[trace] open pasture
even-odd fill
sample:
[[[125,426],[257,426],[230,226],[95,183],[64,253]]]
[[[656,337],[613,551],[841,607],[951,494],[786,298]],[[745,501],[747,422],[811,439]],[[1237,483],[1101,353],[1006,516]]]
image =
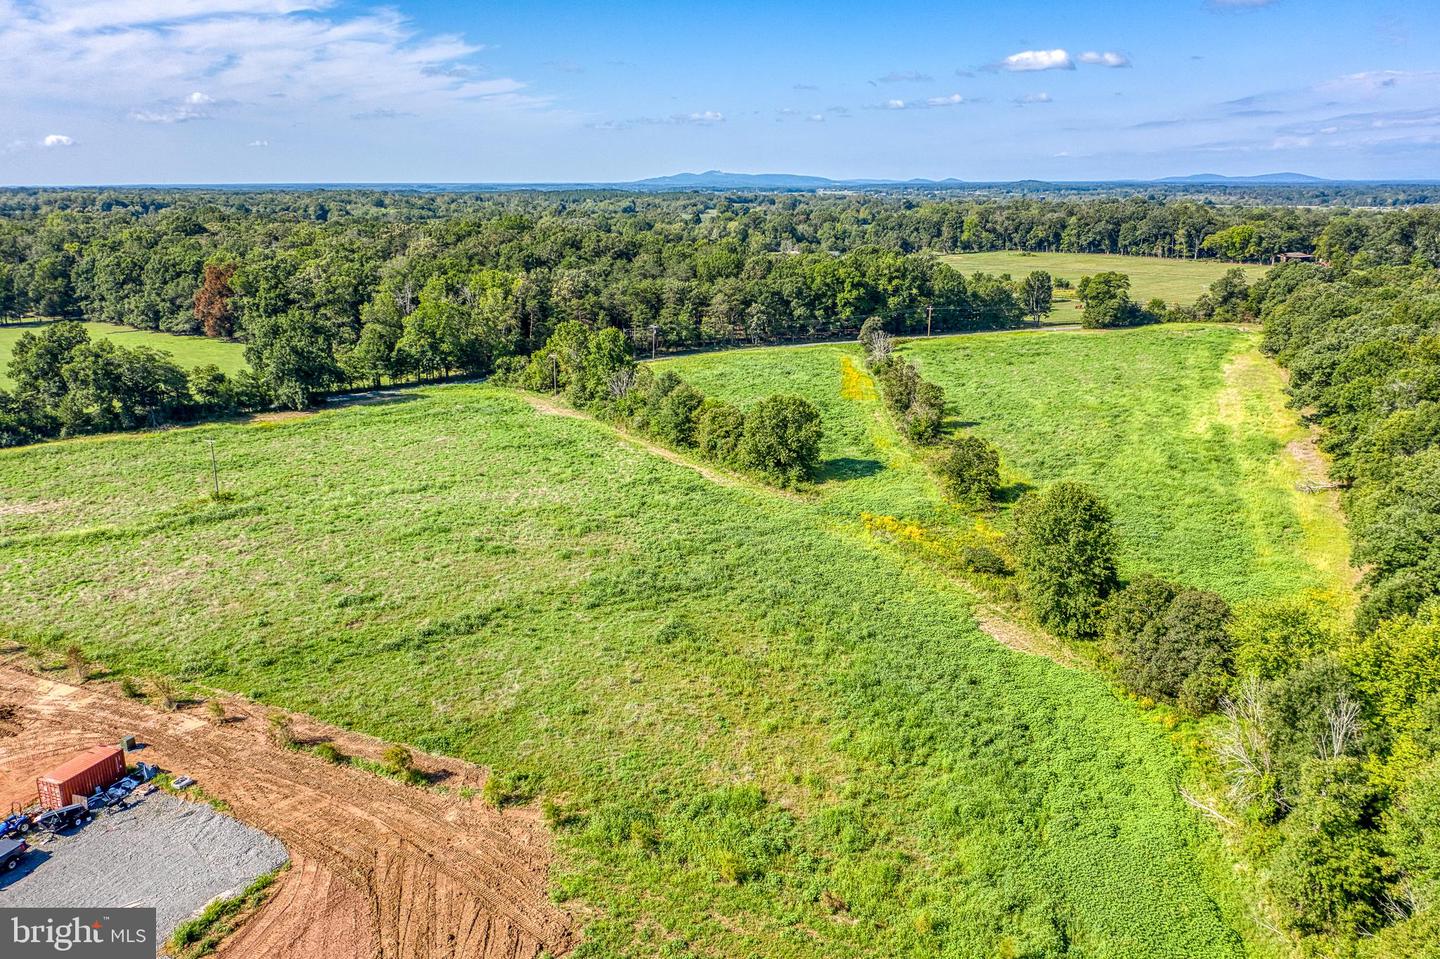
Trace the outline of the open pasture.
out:
[[[1334,498],[1297,491],[1305,475],[1305,433],[1286,406],[1281,372],[1257,351],[1258,335],[1229,326],[1156,326],[1104,333],[1024,332],[908,340],[900,350],[946,390],[953,428],[972,430],[999,446],[1014,492],[1064,478],[1093,484],[1115,510],[1121,535],[1123,572],[1156,572],[1239,599],[1317,588],[1348,591],[1348,538]],[[795,391],[814,401],[825,416],[827,468],[820,495],[840,513],[851,515],[863,510],[932,522],[956,521],[955,510],[941,505],[914,452],[895,432],[876,397],[846,389],[847,378],[864,377],[859,347],[825,346],[700,355],[665,362],[704,392],[744,404],[770,392]],[[830,482],[842,466],[859,478],[852,482]]]
[[[942,260],[967,275],[976,272],[1007,274],[1017,280],[1037,270],[1049,272],[1055,279],[1065,279],[1075,284],[1084,276],[1109,271],[1124,273],[1131,278],[1131,298],[1142,304],[1157,296],[1169,303],[1189,304],[1194,302],[1211,284],[1237,265],[1243,269],[1251,283],[1269,270],[1268,265],[1231,263],[1212,259],[1196,260],[1118,255],[1057,253],[1033,253],[1018,251],[995,251],[941,256]],[[1073,291],[1057,290],[1055,302],[1047,323],[1079,323],[1079,303],[1073,299]]]
[[[189,368],[210,364],[216,365],[227,374],[233,375],[246,368],[243,345],[237,342],[224,341],[195,336],[184,336],[136,329],[111,323],[84,322],[85,327],[92,339],[106,338],[126,347],[144,346],[170,354],[179,365]],[[7,371],[11,351],[15,343],[24,332],[43,326],[43,321],[0,325],[0,388],[8,388],[13,385]]]
[[[56,657],[72,641],[119,674],[170,674],[372,734],[491,766],[497,802],[548,799],[560,858],[550,886],[585,926],[577,955],[948,956],[1170,955],[1230,957],[1269,949],[1246,914],[1247,894],[1211,827],[1178,796],[1189,762],[1167,732],[1096,677],[1003,648],[976,630],[970,597],[947,579],[866,537],[836,504],[883,493],[872,460],[869,413],[835,430],[821,493],[801,499],[713,481],[624,440],[603,423],[540,413],[513,393],[479,384],[416,390],[397,402],[282,420],[68,441],[0,453],[0,629]],[[802,356],[865,404],[863,384],[841,378],[844,350],[736,354],[748,362]],[[208,439],[216,440],[225,501],[208,500]],[[1217,350],[1205,374],[1219,381]]]

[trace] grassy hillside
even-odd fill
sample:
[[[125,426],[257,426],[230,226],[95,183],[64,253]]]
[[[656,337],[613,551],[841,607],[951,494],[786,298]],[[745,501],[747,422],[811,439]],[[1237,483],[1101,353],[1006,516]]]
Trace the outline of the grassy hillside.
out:
[[[183,336],[140,330],[108,323],[88,322],[83,324],[93,339],[108,338],[123,346],[145,346],[171,354],[180,365],[190,368],[213,363],[228,374],[234,374],[245,368],[242,344],[193,336]],[[6,370],[13,345],[26,330],[33,330],[43,323],[0,325],[0,388],[10,388],[12,383]]]
[[[1232,600],[1309,588],[1347,588],[1348,538],[1334,501],[1296,491],[1302,468],[1291,447],[1305,436],[1286,406],[1280,372],[1257,352],[1258,334],[1221,326],[1170,326],[1092,334],[1022,332],[913,340],[901,350],[948,393],[953,426],[968,428],[999,446],[1015,491],[1067,477],[1095,484],[1115,510],[1123,540],[1122,562],[1126,572],[1156,571],[1221,592]],[[842,512],[864,510],[933,521],[947,518],[919,464],[893,431],[874,397],[846,388],[861,373],[859,347],[811,347],[703,355],[665,362],[704,392],[745,402],[780,389],[802,393],[820,405],[827,421],[826,456],[862,476],[854,483],[827,484],[824,491]]]
[[[967,275],[974,272],[1008,274],[1017,279],[1037,270],[1049,272],[1054,278],[1077,282],[1084,276],[1106,271],[1122,272],[1131,277],[1131,297],[1142,304],[1156,296],[1169,303],[1192,304],[1212,283],[1237,264],[1211,260],[1193,260],[1097,254],[1027,253],[1016,251],[996,251],[981,253],[948,255],[940,258]],[[1052,322],[1079,322],[1079,304],[1057,290],[1057,301],[1048,319]],[[1241,266],[1252,282],[1269,269],[1267,265],[1245,264]]]
[[[905,454],[876,451],[869,412],[834,417],[826,487],[811,499],[719,484],[637,447],[595,422],[541,414],[504,389],[469,385],[417,390],[409,401],[293,419],[64,442],[0,453],[0,624],[13,636],[55,650],[75,641],[118,671],[172,673],[366,731],[489,764],[521,796],[537,790],[560,804],[558,892],[590,918],[580,956],[1240,956],[1250,933],[1237,880],[1212,831],[1176,794],[1187,763],[1170,735],[1092,676],[1007,650],[976,631],[968,597],[950,582],[866,537],[841,504],[887,493],[869,462]],[[742,355],[784,369],[795,356],[846,388],[829,406],[872,403],[835,350]],[[216,439],[228,502],[206,500],[207,440]],[[911,475],[896,497],[922,509],[928,498]],[[1202,373],[1219,386],[1218,347]]]

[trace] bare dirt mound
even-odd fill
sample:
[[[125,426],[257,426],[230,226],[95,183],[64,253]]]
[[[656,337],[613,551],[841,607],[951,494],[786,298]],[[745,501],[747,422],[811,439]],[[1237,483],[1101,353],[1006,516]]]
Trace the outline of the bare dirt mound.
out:
[[[146,747],[138,756],[168,769],[196,777],[206,792],[227,803],[238,818],[280,839],[295,862],[273,897],[221,951],[232,957],[475,957],[513,959],[568,953],[575,939],[570,919],[545,895],[550,846],[542,825],[531,810],[497,812],[475,800],[409,786],[350,767],[329,765],[309,754],[273,746],[256,708],[229,701],[230,720],[217,726],[194,712],[163,713],[92,686],[73,687],[6,667],[0,669],[0,702],[12,704],[26,735],[0,738],[0,805],[30,799],[36,774],[82,748],[133,733]],[[382,744],[308,721],[295,723],[298,737],[333,740],[342,751],[374,758]],[[417,767],[450,786],[483,782],[483,771],[453,760],[417,755]]]

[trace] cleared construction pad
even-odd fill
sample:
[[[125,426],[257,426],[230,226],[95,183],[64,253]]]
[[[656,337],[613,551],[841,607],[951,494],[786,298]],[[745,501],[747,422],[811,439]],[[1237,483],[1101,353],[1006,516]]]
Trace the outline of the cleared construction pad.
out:
[[[9,907],[154,907],[157,911],[157,936],[163,943],[177,925],[215,899],[236,896],[253,880],[287,862],[287,852],[277,840],[202,803],[182,800],[157,792],[124,809],[105,813],[83,828],[35,845],[23,869],[7,877],[0,891],[0,904]]]
[[[453,759],[415,752],[415,769],[439,788],[419,788],[345,764],[330,764],[302,749],[282,749],[269,733],[269,710],[235,699],[219,699],[227,718],[219,724],[197,703],[163,713],[94,682],[80,688],[0,665],[0,703],[9,719],[0,724],[0,810],[34,797],[36,775],[90,746],[134,734],[143,746],[140,756],[165,771],[193,776],[207,794],[225,802],[233,817],[279,840],[292,858],[265,905],[217,950],[220,959],[533,959],[566,955],[576,942],[570,916],[547,897],[550,843],[537,809],[490,809],[478,797],[486,771]],[[330,742],[345,754],[378,763],[388,744],[295,716],[292,731],[299,744]],[[137,874],[166,868],[157,856],[134,870]]]

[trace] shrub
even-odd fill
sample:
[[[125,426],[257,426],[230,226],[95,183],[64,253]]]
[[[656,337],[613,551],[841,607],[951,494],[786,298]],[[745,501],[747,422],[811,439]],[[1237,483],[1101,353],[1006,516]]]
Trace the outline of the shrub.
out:
[[[696,423],[696,443],[702,456],[715,462],[725,464],[734,462],[744,433],[745,414],[734,405],[721,401],[706,399],[700,408]]]
[[[70,644],[65,651],[65,657],[67,666],[71,671],[77,683],[83,684],[89,677],[91,665],[90,661],[82,647],[77,644]]]
[[[381,763],[386,770],[394,774],[403,775],[413,772],[414,768],[413,754],[403,745],[394,744],[387,747],[382,754]]]
[[[173,711],[178,707],[180,692],[176,683],[167,677],[161,676],[154,676],[148,681],[149,697],[153,704],[165,711]]]
[[[314,747],[312,751],[314,755],[326,762],[335,765],[343,764],[346,760],[346,756],[331,742],[322,742]]]
[[[1349,757],[1327,761],[1311,760],[1304,770],[1300,800],[1280,828],[1281,842],[1271,864],[1271,885],[1277,898],[1290,914],[1294,928],[1303,934],[1354,936],[1382,923],[1381,902],[1387,888],[1379,834],[1369,827],[1376,816],[1379,798],[1368,782],[1361,761]]]
[[[651,408],[649,420],[650,430],[662,443],[677,448],[687,448],[696,445],[696,419],[704,398],[692,385],[681,382],[666,392],[659,402]]]
[[[928,446],[938,440],[942,434],[945,402],[943,389],[939,385],[923,380],[917,380],[912,402],[904,414],[903,423],[905,433],[912,442]]]
[[[120,681],[120,691],[123,696],[130,699],[139,699],[142,693],[136,681],[131,676],[124,676]]]
[[[492,771],[485,781],[482,791],[482,800],[496,809],[528,802],[538,794],[540,784],[537,776],[529,773],[520,773],[498,774]]]
[[[1250,600],[1238,606],[1229,625],[1235,669],[1239,675],[1275,679],[1322,650],[1338,648],[1341,638],[1338,626],[1339,614],[1332,603],[1319,596],[1302,595]]]
[[[217,725],[223,724],[226,719],[226,711],[223,704],[217,700],[209,700],[206,705],[206,710],[212,721]]]
[[[876,368],[876,375],[886,407],[895,417],[903,417],[914,401],[921,381],[917,369],[910,361],[898,358],[894,358]]]
[[[1016,507],[1016,554],[1022,594],[1029,609],[1044,626],[1067,638],[1089,638],[1099,633],[1101,605],[1116,585],[1115,553],[1116,542],[1111,511],[1091,489],[1079,483],[1065,481],[1023,497]]]
[[[288,749],[294,748],[296,744],[293,729],[293,723],[291,717],[281,712],[270,713],[268,720],[268,728],[271,741],[279,747]]]
[[[946,445],[937,463],[942,488],[948,497],[959,503],[978,505],[990,500],[999,486],[999,453],[995,447],[980,437],[965,435],[953,439]]]
[[[743,434],[738,450],[738,458],[741,465],[784,484],[799,482],[812,472],[818,463],[822,429],[820,414],[811,403],[799,396],[775,395],[762,400],[750,409],[745,417]]]
[[[1226,629],[1231,613],[1220,595],[1200,590],[1188,590],[1158,577],[1143,575],[1112,597],[1105,610],[1104,636],[1107,652],[1114,658],[1116,673],[1131,691],[1159,700],[1178,703],[1197,713],[1213,709],[1228,680],[1229,638]]]
[[[961,556],[961,560],[964,566],[971,571],[994,576],[1006,576],[1011,575],[1012,571],[1004,556],[996,550],[988,546],[982,545],[964,546]]]

